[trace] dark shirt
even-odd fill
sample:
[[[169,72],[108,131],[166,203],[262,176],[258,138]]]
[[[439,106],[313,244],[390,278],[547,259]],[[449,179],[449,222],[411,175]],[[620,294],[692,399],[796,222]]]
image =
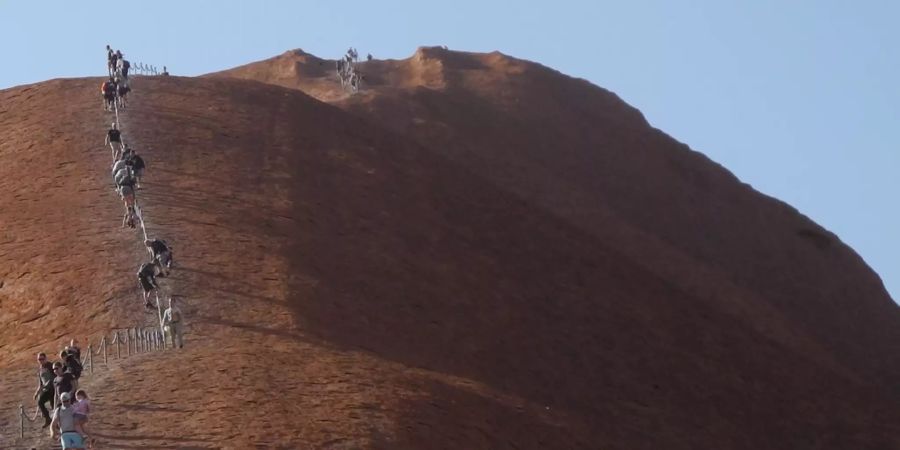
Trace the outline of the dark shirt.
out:
[[[54,385],[57,390],[60,394],[64,392],[71,392],[74,387],[73,383],[74,377],[71,373],[65,372],[61,376],[57,376],[54,380]]]
[[[81,352],[79,348],[77,347],[69,347],[68,350],[68,354],[74,357],[76,360],[81,361]]]
[[[139,276],[152,279],[155,278],[155,274],[156,268],[155,264],[151,263],[144,263],[140,268],[138,274]]]
[[[158,255],[168,250],[167,246],[159,239],[155,239],[151,242],[150,247],[154,254],[154,255]]]
[[[140,156],[136,154],[132,156],[131,161],[133,167],[135,171],[141,170],[145,168],[146,167],[144,161]]]
[[[120,142],[120,131],[116,129],[110,129],[108,132],[108,136],[110,141],[113,142]]]

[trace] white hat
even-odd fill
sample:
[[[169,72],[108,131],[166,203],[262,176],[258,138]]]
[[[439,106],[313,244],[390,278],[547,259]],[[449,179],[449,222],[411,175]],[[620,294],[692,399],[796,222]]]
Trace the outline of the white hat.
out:
[[[63,392],[60,396],[60,400],[63,401],[71,400],[70,399],[70,393],[68,392]]]

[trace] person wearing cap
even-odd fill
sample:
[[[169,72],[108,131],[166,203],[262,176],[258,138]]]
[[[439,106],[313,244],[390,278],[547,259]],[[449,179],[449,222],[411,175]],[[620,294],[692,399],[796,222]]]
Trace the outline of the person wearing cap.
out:
[[[176,306],[174,297],[169,297],[169,305],[163,315],[164,332],[171,337],[173,348],[183,348],[182,325],[182,314],[180,309]]]
[[[54,440],[57,436],[57,430],[60,438],[60,443],[63,450],[84,450],[85,448],[82,436],[78,432],[76,428],[75,409],[72,405],[72,394],[65,392],[60,395],[60,406],[55,409],[51,423],[51,436]]]
[[[50,413],[46,405],[49,402],[50,409],[54,408],[55,404],[54,385],[53,381],[55,377],[53,370],[52,364],[48,361],[45,353],[39,353],[37,356],[37,361],[39,365],[38,378],[38,385],[34,395],[36,401],[39,409],[45,421],[43,428],[49,427],[51,420]]]

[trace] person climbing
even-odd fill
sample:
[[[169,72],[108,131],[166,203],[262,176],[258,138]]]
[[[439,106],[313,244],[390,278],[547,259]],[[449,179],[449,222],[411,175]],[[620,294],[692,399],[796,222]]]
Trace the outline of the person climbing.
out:
[[[143,292],[143,298],[145,302],[145,306],[149,309],[153,307],[152,303],[150,301],[150,297],[151,291],[158,290],[158,286],[156,279],[159,273],[159,268],[156,262],[152,260],[152,262],[143,263],[140,267],[137,276]]]
[[[118,154],[121,149],[122,145],[121,137],[121,133],[117,126],[114,121],[107,133],[105,140],[105,145],[111,146],[113,153],[113,158],[114,160],[118,159]]]
[[[132,168],[128,161],[124,159],[124,165],[115,172],[114,173],[114,179],[116,184],[117,190],[121,197],[125,205],[126,209],[134,206],[136,202],[134,186],[135,186],[135,180]]]
[[[121,75],[126,81],[126,85],[129,76],[130,66],[131,66],[129,61],[122,58],[121,63]]]
[[[135,179],[135,186],[137,189],[141,189],[140,184],[146,165],[142,157],[135,151],[129,148],[128,154],[127,161],[129,161],[132,168]]]
[[[54,408],[55,402],[55,390],[53,381],[55,377],[53,370],[53,365],[48,361],[44,353],[39,353],[38,356],[39,369],[38,374],[38,385],[34,395],[38,407],[45,420],[43,428],[48,427],[51,422],[50,413],[46,405],[49,401],[50,409]]]
[[[108,61],[107,60],[108,69],[108,73],[110,77],[114,76],[115,68],[117,64],[117,58],[116,54],[108,44],[106,47],[107,51],[107,55]]]
[[[63,363],[65,372],[71,374],[76,382],[79,380],[83,370],[81,363],[71,354],[66,350],[62,350],[60,353],[60,359]]]
[[[102,84],[101,87],[102,94],[105,102],[105,111],[112,111],[116,100],[117,86],[115,81],[112,76]]]
[[[120,172],[124,169],[130,165],[129,160],[131,149],[126,145],[125,145],[121,154],[116,153],[116,159],[112,166],[111,172],[114,182],[115,182],[117,178],[116,175],[121,173]]]
[[[163,69],[162,73],[159,75],[165,76],[169,76],[169,74],[167,70],[166,66],[164,66]]]
[[[73,405],[76,431],[80,434],[85,442],[91,442],[92,440],[87,433],[87,423],[92,410],[90,400],[87,394],[83,389],[76,390],[75,397],[76,401]]]
[[[127,107],[127,95],[132,89],[122,80],[116,77],[117,85],[116,99],[118,107],[123,109]]]
[[[127,206],[125,213],[123,218],[122,227],[126,227],[127,226],[132,229],[136,228],[137,223],[138,219],[135,206]]]
[[[163,314],[164,333],[171,339],[173,348],[183,348],[182,323],[183,316],[181,311],[176,304],[175,298],[170,297],[168,301],[168,307]]]
[[[85,450],[82,436],[76,431],[75,411],[71,403],[72,394],[65,392],[60,395],[60,405],[55,409],[51,423],[51,438],[54,439],[59,436],[61,446],[63,450]]]
[[[373,59],[373,57],[371,53],[368,53],[367,56],[367,61],[372,61]]]
[[[152,240],[148,239],[144,241],[145,246],[148,250],[151,256],[151,260],[155,261],[159,264],[161,271],[165,268],[166,269],[170,269],[173,262],[171,247],[163,240],[156,238]],[[164,276],[168,276],[168,270],[163,271]]]
[[[73,337],[70,341],[69,345],[65,347],[66,352],[74,357],[80,364],[81,360],[81,351],[77,344],[77,340]]]

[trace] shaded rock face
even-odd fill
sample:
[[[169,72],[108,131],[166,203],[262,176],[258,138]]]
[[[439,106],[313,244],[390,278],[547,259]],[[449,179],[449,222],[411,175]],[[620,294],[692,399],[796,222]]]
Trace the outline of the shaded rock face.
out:
[[[149,161],[144,187],[138,194],[150,231],[174,245],[178,266],[164,288],[183,295],[189,324],[185,352],[139,356],[84,381],[100,398],[95,422],[113,448],[219,447],[256,444],[276,448],[553,448],[690,449],[894,448],[900,445],[898,413],[900,315],[875,274],[839,239],[784,204],[759,194],[711,161],[649,126],[640,113],[606,90],[500,53],[476,54],[422,47],[410,59],[359,63],[367,81],[357,96],[341,91],[331,62],[297,51],[202,78],[136,78],[131,107],[122,114],[124,136]],[[0,91],[0,221],[3,231],[0,265],[0,351],[11,379],[0,384],[4,398],[30,400],[28,355],[70,335],[93,336],[115,324],[153,321],[139,308],[134,271],[146,255],[133,231],[118,229],[122,205],[112,191],[102,139],[110,120],[95,95],[99,79],[61,80]],[[0,448],[25,443],[9,439],[17,422],[2,417]],[[166,441],[166,423],[179,422],[180,440]]]

